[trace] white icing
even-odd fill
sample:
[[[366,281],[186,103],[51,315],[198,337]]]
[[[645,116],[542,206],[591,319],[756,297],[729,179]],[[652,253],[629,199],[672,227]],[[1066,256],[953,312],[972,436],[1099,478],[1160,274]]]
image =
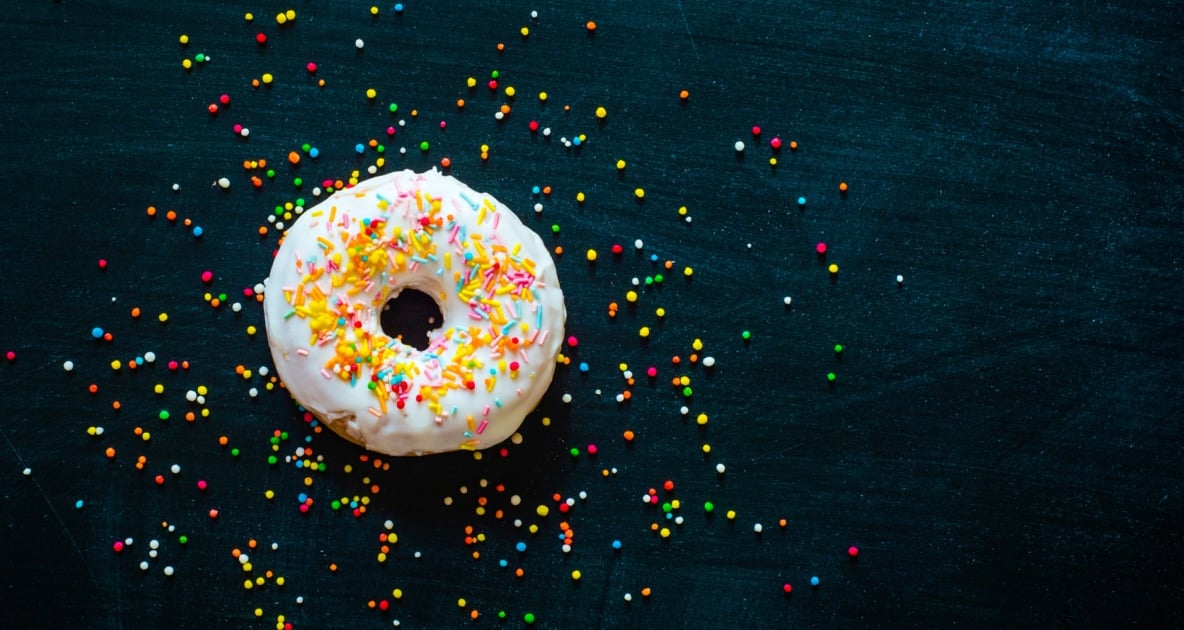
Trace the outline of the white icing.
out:
[[[502,203],[434,170],[420,174],[408,170],[376,177],[336,193],[305,213],[288,229],[267,279],[263,303],[269,344],[277,372],[292,396],[333,430],[371,450],[392,455],[401,455],[488,448],[511,436],[545,393],[553,377],[567,313],[554,265],[542,240]],[[430,333],[429,349],[423,352],[385,336],[378,318],[385,303],[407,287],[419,290],[435,298],[443,316],[442,326]],[[367,260],[353,265],[346,244],[374,221],[381,221],[382,237]],[[342,342],[357,343],[366,339],[383,341],[387,350],[372,352],[370,364],[341,355]],[[399,410],[392,392],[383,413],[378,395],[367,386],[373,374],[396,382],[377,382],[375,387],[404,387],[405,405]],[[458,364],[471,371],[473,390],[457,383],[458,368],[450,358],[467,345],[474,351]],[[311,296],[319,289],[325,296],[325,308],[320,311],[321,336],[315,330]],[[414,398],[422,391],[439,395],[436,410]],[[397,228],[405,235],[419,229],[417,246],[392,236]],[[352,363],[359,366],[353,384],[338,375]],[[336,326],[345,311],[362,326]],[[458,295],[458,276],[467,288],[468,301]],[[463,260],[466,250],[475,258],[468,266]],[[421,222],[426,215],[436,222],[428,228]],[[438,210],[432,211],[431,199],[439,199]],[[403,269],[395,260],[402,253]],[[322,270],[315,280],[309,273]]]

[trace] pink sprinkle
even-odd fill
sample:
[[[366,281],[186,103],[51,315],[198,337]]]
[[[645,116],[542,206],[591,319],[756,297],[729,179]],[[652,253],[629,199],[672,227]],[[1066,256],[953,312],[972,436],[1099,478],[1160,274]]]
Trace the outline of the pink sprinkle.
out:
[[[197,488],[202,491],[206,490],[208,486],[207,482],[204,480],[198,480],[197,483]]]
[[[179,365],[177,361],[173,360],[172,360],[168,362],[168,369],[172,371],[174,371],[178,369]]]
[[[586,450],[589,455],[596,455],[598,451],[598,447],[594,444],[589,444]]]
[[[655,378],[658,373],[657,368],[651,365],[647,370],[647,376],[650,378]]]
[[[477,435],[483,434],[488,425],[488,420],[482,420],[476,430]]]
[[[778,137],[774,137],[770,142],[770,146],[775,150],[779,150],[782,145],[782,140]]]
[[[227,94],[224,94],[220,95],[219,100],[222,105],[228,105],[230,102],[230,96]]]
[[[577,346],[578,346],[578,339],[574,336],[569,336],[567,340],[567,342],[568,346],[573,347],[573,348]]]
[[[818,255],[825,255],[827,251],[827,246],[825,242],[819,242],[816,246],[816,251]]]
[[[442,130],[446,129],[447,125],[446,121],[441,120],[439,124],[441,130]]]
[[[313,62],[309,62],[306,66],[307,71],[310,73],[315,73],[317,70],[317,64]]]
[[[853,559],[857,558],[859,554],[859,549],[855,546],[850,546],[847,551],[849,557]]]
[[[201,277],[202,282],[207,284],[211,282],[213,278],[213,274],[212,271],[207,270],[202,272]]]
[[[98,265],[100,269],[104,269],[107,267],[108,263],[106,259],[99,259],[98,261]]]
[[[124,543],[121,541],[115,541],[113,544],[113,549],[115,553],[119,553],[123,551],[124,547]]]
[[[13,361],[16,359],[16,355],[15,351],[10,350],[6,352],[6,359],[9,361]]]

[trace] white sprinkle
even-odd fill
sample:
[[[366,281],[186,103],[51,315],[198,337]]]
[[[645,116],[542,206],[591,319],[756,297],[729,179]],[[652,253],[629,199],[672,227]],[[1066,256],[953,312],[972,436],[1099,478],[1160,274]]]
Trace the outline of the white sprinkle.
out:
[[[629,592],[624,595],[624,601],[627,602],[631,602],[632,600],[632,596]]]
[[[537,213],[542,213],[544,208],[542,204],[537,202],[534,206],[534,211]]]
[[[259,393],[257,388],[253,387],[248,390],[248,392],[249,396],[253,398],[257,397]]]
[[[160,544],[158,540],[154,539],[152,539],[149,543],[149,548],[154,550],[159,548]]]
[[[274,541],[271,545],[271,549],[274,551],[278,550],[279,545],[275,542]]]
[[[95,436],[99,436],[103,435],[104,431],[103,427],[100,426],[95,428]]]
[[[538,19],[538,11],[536,10],[532,10],[530,14],[531,19]]]
[[[690,413],[688,412],[690,411],[688,407],[684,405],[680,407],[680,413],[681,415],[685,416]]]
[[[392,530],[394,525],[393,521],[388,519],[388,520],[384,521],[384,528],[388,530]]]
[[[163,571],[165,576],[170,577],[174,576],[174,568],[170,565],[171,566],[166,566]]]
[[[149,563],[146,561],[141,561],[139,565],[139,568],[143,571],[147,571],[149,568]]]
[[[243,127],[240,132],[240,136],[245,138],[249,136],[250,134],[250,129],[246,127]]]
[[[623,394],[619,394],[617,395],[616,396],[616,402],[621,403],[625,402],[624,401],[624,396]]]
[[[66,372],[70,372],[74,369],[74,365],[73,361],[68,360],[63,363],[63,368]]]
[[[756,523],[755,525],[754,523],[753,529],[754,533],[758,534],[762,533],[763,529],[763,527],[760,523]]]
[[[792,297],[790,296],[786,296],[783,298],[783,302],[785,306],[790,306],[792,303]]]
[[[903,275],[897,275],[896,277],[896,281],[898,284],[902,284],[904,280],[904,279]]]
[[[562,551],[566,554],[570,553],[572,548],[570,544],[566,544],[562,545]]]
[[[551,134],[551,128],[549,127],[545,127],[542,132],[544,137],[549,137]]]
[[[726,471],[726,466],[722,463],[718,463],[716,466],[716,471],[718,474],[723,475]]]
[[[684,522],[684,517],[681,516],[677,516],[674,520],[676,525],[677,525],[681,526]]]
[[[494,114],[494,118],[499,121],[503,120],[504,116],[503,112],[499,111]]]
[[[179,192],[181,188],[179,184],[175,182],[172,186],[172,190],[175,192]]]
[[[158,558],[158,550],[154,549],[148,552],[149,558],[154,559]]]
[[[635,249],[639,250],[643,249],[644,244],[642,240],[641,239],[637,239],[634,243]]]
[[[414,558],[418,559],[422,557],[422,553],[420,551],[416,551],[413,555]]]
[[[219,187],[225,190],[230,188],[231,182],[229,178],[225,177],[221,177],[216,182]]]
[[[186,393],[186,401],[192,402],[196,401],[198,395],[196,391],[192,390],[188,390]]]
[[[640,286],[640,279],[634,276],[631,280],[631,284],[636,287],[636,286]]]
[[[692,222],[692,217],[688,216],[685,219],[685,223],[689,223],[688,224]]]
[[[713,367],[715,363],[714,357],[709,356],[702,359],[702,365],[708,368]]]
[[[27,467],[22,470],[22,474],[25,476],[30,476],[32,473],[32,469]]]
[[[171,473],[175,475],[180,473],[181,471],[181,467],[177,464],[173,464],[170,468]]]
[[[586,491],[581,491],[578,495],[579,497],[582,501],[586,501],[588,496],[588,495]]]
[[[562,398],[562,401],[566,404],[570,404],[572,401],[572,397],[570,393],[565,393]]]
[[[149,351],[144,354],[144,358],[147,363],[151,363],[155,362],[156,358],[156,353]]]
[[[254,287],[253,289],[255,293],[259,293],[260,294],[264,293],[265,289],[265,285],[261,283],[257,283]]]
[[[242,308],[242,304],[238,302],[234,302],[231,306],[232,311],[236,313],[241,312]]]
[[[360,50],[364,49],[365,43],[362,38],[359,38],[355,40],[355,45],[356,49]]]
[[[130,537],[126,537],[124,541],[125,546],[130,546],[134,543],[134,538]]]
[[[736,152],[743,152],[745,149],[745,145],[743,141],[736,141],[734,148]]]
[[[297,605],[302,605],[304,602],[304,597],[302,596],[297,596],[295,601]]]
[[[241,565],[246,565],[250,560],[249,555],[245,553],[241,553],[238,559]]]

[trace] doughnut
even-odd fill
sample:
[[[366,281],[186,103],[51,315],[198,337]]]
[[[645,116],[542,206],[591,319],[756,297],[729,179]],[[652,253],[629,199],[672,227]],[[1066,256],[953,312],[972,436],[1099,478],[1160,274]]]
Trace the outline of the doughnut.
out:
[[[563,338],[566,310],[554,263],[541,239],[498,200],[434,169],[420,174],[409,170],[377,176],[336,192],[298,217],[285,233],[264,286],[263,302],[268,343],[279,378],[297,404],[341,436],[375,452],[399,456],[488,448],[510,437],[549,389]],[[433,298],[443,318],[429,333],[425,350],[383,330],[380,317],[389,302],[410,288]]]

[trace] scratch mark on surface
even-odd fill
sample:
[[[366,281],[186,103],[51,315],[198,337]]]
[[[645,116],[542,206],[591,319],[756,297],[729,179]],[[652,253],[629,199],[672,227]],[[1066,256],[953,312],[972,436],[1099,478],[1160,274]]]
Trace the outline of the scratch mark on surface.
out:
[[[692,48],[697,60],[701,59],[697,46],[694,41],[693,35],[691,31],[683,5],[682,1],[678,0],[678,5],[684,26],[688,35]]]
[[[74,550],[81,560],[92,582],[101,595],[106,599],[106,592],[103,588],[86,557],[50,498],[34,475],[30,475],[29,479],[45,501]],[[25,469],[25,463],[19,452],[5,432],[0,431],[0,436],[2,436],[17,460],[19,466]]]

